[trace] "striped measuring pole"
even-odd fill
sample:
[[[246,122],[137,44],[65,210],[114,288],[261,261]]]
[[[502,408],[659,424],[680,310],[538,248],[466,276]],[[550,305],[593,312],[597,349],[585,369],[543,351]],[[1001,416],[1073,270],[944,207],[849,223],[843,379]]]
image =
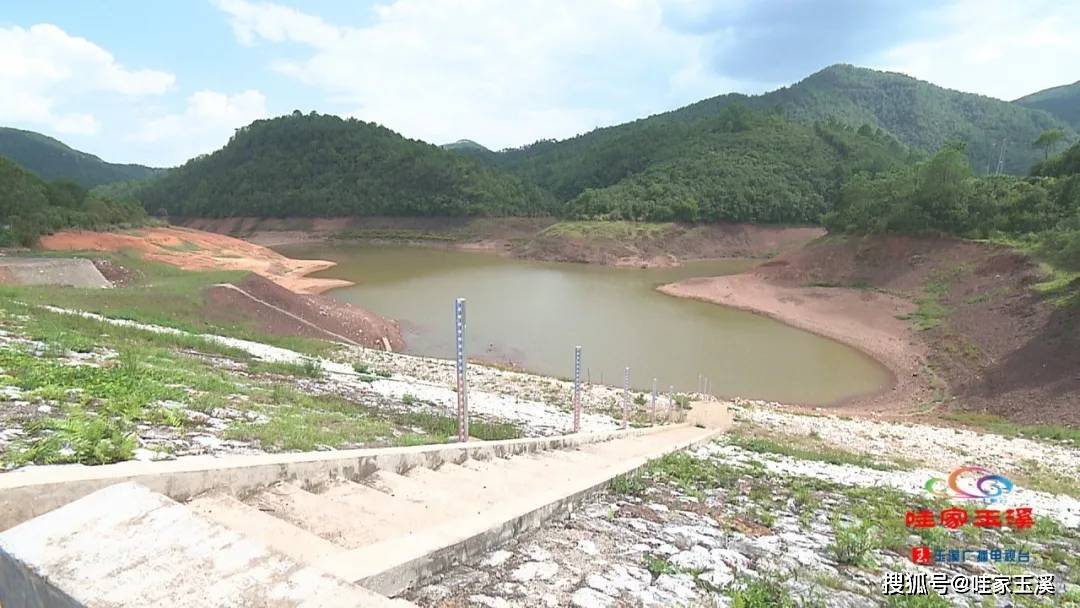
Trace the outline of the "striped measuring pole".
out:
[[[464,337],[466,313],[466,300],[458,297],[455,302],[456,342],[456,353],[458,424],[458,442],[465,442],[469,436],[468,424],[466,366]]]
[[[623,415],[622,428],[627,429],[629,425],[629,419],[630,403],[629,388],[630,368],[625,366],[624,373],[624,384]]]
[[[651,423],[654,427],[656,424],[656,419],[657,383],[657,379],[653,378],[652,384],[651,403]]]
[[[581,404],[580,396],[581,382],[581,364],[582,346],[575,346],[574,365],[574,384],[573,407],[573,432],[577,434],[580,430]]]

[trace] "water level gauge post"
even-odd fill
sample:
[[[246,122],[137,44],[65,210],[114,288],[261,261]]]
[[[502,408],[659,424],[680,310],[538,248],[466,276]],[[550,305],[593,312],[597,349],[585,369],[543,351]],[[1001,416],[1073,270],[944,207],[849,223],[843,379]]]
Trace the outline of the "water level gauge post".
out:
[[[456,350],[458,437],[458,442],[466,442],[469,435],[468,426],[467,397],[466,363],[465,354],[465,342],[464,344],[466,302],[465,298],[456,298],[455,304]]]
[[[651,425],[656,426],[656,414],[657,386],[657,378],[653,378],[652,384],[651,401]]]
[[[628,428],[629,424],[630,399],[629,394],[629,389],[630,367],[625,367],[624,372],[623,415],[622,427],[624,430]]]
[[[580,430],[581,404],[580,394],[581,386],[581,366],[582,346],[575,346],[574,365],[574,383],[573,406],[573,432],[577,434]]]

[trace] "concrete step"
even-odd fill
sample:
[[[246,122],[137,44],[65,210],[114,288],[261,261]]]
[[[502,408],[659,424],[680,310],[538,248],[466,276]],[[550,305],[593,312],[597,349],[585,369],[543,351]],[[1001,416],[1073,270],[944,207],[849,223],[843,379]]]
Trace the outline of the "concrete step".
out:
[[[94,511],[88,513],[80,500],[60,509],[66,519],[57,520],[50,512],[28,521],[7,539],[30,555],[49,556],[30,567],[47,577],[66,563],[106,564],[112,548],[131,551],[116,564],[143,558],[150,566],[129,565],[152,580],[155,568],[169,571],[167,584],[183,579],[175,594],[153,595],[162,606],[192,603],[171,601],[182,593],[202,599],[220,576],[232,582],[222,597],[199,605],[234,605],[252,586],[242,573],[249,556],[275,564],[263,594],[274,606],[399,606],[388,598],[453,564],[472,560],[512,538],[567,513],[590,493],[602,488],[615,476],[627,473],[666,453],[712,439],[723,429],[680,426],[602,435],[361,451],[344,456],[336,454],[268,455],[241,459],[207,461],[203,469],[186,463],[162,463],[165,474],[132,473],[132,467],[96,467],[76,491],[117,478],[141,476],[164,496],[139,485],[115,495],[109,487],[86,495]],[[63,590],[89,584],[90,593],[147,588],[143,581],[110,571],[108,585],[87,582],[78,576],[63,579]],[[21,482],[20,491],[30,496],[35,483],[39,494],[61,488],[51,474],[38,477],[31,471],[31,483]],[[0,581],[5,575],[5,553],[0,550]],[[52,528],[83,539],[74,544]],[[0,511],[0,515],[16,516],[25,511]],[[102,511],[109,500],[122,502]],[[36,578],[25,587],[34,592]],[[8,603],[0,588],[0,604]]]
[[[340,503],[310,492],[292,484],[280,483],[245,500],[248,505],[300,528],[343,548],[354,548],[370,544],[379,540],[379,536],[374,529],[374,514],[363,511],[359,506]]]
[[[220,491],[202,495],[188,502],[187,506],[195,512],[210,520],[239,532],[250,538],[261,542],[283,554],[304,563],[311,563],[327,555],[338,552],[342,548],[329,541],[306,530],[243,502],[225,492]]]
[[[234,608],[240,606],[272,606],[279,608],[404,608],[413,604],[384,597],[285,555],[235,529],[203,516],[200,512],[134,483],[119,483],[90,494],[50,512],[0,533],[0,604],[12,607],[92,607],[133,608],[147,606],[198,606],[202,608]],[[202,509],[219,510],[209,498],[200,503]]]

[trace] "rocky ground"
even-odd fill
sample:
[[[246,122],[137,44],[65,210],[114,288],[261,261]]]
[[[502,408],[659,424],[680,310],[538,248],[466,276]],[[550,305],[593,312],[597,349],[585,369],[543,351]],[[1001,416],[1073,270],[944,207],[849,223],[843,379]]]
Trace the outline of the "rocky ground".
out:
[[[136,448],[106,458],[166,459],[199,454],[245,454],[294,449],[344,449],[406,441],[441,440],[434,432],[452,434],[452,429],[419,427],[414,421],[446,420],[456,414],[455,373],[453,363],[350,346],[324,358],[256,342],[216,336],[195,336],[173,329],[79,313],[38,309],[42,315],[91,322],[90,335],[113,327],[145,336],[195,341],[193,347],[138,355],[133,376],[164,376],[135,414],[121,414],[133,422],[128,431]],[[14,449],[29,453],[30,462],[45,464],[95,452],[91,445],[79,452],[76,439],[62,439],[47,455],[34,452],[51,438],[64,437],[66,421],[77,415],[79,424],[70,434],[79,438],[90,435],[114,444],[120,441],[108,430],[97,431],[90,422],[105,416],[118,417],[105,394],[113,390],[112,383],[138,382],[124,375],[118,351],[104,346],[73,350],[58,342],[27,337],[28,316],[8,315],[0,319],[0,351],[7,359],[0,362],[0,456]],[[469,365],[469,410],[476,429],[488,423],[493,438],[562,434],[572,430],[572,382],[476,365]],[[621,390],[604,386],[583,386],[581,427],[582,431],[607,431],[619,428],[624,400]],[[647,424],[652,416],[644,394],[633,393],[631,418],[635,424]],[[682,411],[668,395],[659,397],[658,421],[680,416]],[[393,424],[368,433],[368,421],[345,418],[354,414],[388,420]],[[91,376],[106,385],[100,395],[89,395],[77,387]],[[191,368],[190,377],[173,377],[176,366]],[[303,405],[328,408],[328,412],[295,411]],[[236,354],[215,354],[201,342]],[[7,468],[25,463],[25,459],[7,459]],[[368,440],[347,436],[350,429]],[[130,338],[122,350],[135,347]]]
[[[1068,447],[925,426],[845,420],[834,417],[792,415],[765,404],[737,403],[739,426],[729,438],[658,462],[640,476],[616,481],[609,492],[595,497],[567,518],[488,555],[479,564],[458,567],[409,595],[422,606],[576,606],[584,608],[620,606],[829,606],[976,606],[1077,605],[1080,600],[1080,491],[1075,485],[1058,494],[1020,485],[999,509],[1032,506],[1036,525],[1022,530],[963,527],[956,530],[908,528],[905,511],[945,506],[924,490],[925,480],[969,461],[1002,467],[1032,457],[1065,469],[1077,480],[1080,452]],[[887,572],[938,572],[953,575],[1054,575],[1055,596],[979,596],[970,593],[908,597],[883,595],[882,582]],[[943,549],[1018,549],[1029,553],[1029,563],[979,561],[973,552],[966,563],[915,566],[910,559],[911,547],[923,545]],[[809,439],[843,445],[850,452],[831,447],[807,455],[791,447]],[[762,435],[777,439],[773,444],[756,440]]]

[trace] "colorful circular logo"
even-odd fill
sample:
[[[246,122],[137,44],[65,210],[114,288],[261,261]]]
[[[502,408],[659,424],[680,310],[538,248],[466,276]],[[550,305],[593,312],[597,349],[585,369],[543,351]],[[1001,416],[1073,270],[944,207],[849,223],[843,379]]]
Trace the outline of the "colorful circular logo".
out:
[[[1006,477],[996,474],[987,468],[976,466],[966,466],[954,469],[947,479],[937,478],[930,478],[924,486],[927,491],[942,498],[983,500],[989,502],[996,502],[1004,499],[1013,489],[1013,483]]]

